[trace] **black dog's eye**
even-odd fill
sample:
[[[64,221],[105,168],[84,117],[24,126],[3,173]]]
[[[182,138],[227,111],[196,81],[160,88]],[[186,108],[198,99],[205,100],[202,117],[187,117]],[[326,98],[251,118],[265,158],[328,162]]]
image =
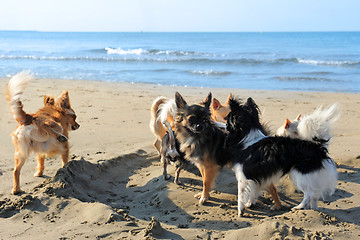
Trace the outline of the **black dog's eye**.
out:
[[[192,116],[191,115],[188,119],[189,122],[191,123],[196,121],[196,117]]]

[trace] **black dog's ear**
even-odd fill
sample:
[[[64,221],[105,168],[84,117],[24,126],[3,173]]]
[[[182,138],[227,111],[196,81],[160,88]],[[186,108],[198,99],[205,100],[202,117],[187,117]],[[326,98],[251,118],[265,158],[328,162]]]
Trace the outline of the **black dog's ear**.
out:
[[[247,99],[247,101],[244,106],[248,109],[250,113],[255,119],[259,119],[259,108],[258,106],[252,98],[251,97]]]
[[[177,92],[175,94],[175,100],[177,108],[182,109],[180,108],[184,108],[187,104],[186,102],[180,94],[181,93]]]
[[[240,108],[241,102],[242,101],[238,100],[231,96],[232,97],[228,99],[228,101],[231,111],[235,111],[235,110]]]
[[[210,91],[208,95],[203,102],[203,104],[205,108],[209,108],[211,103],[212,97],[212,95]]]

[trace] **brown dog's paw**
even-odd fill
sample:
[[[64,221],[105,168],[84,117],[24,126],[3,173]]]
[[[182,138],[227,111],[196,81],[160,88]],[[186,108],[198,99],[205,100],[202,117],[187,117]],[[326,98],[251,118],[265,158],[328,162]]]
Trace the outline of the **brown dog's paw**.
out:
[[[282,206],[280,204],[280,206],[275,204],[270,208],[272,211],[281,210]]]
[[[13,189],[12,192],[13,195],[19,195],[25,192],[23,191],[19,188],[20,189]]]
[[[196,194],[195,193],[194,198],[196,198],[200,199],[202,196],[202,192]]]
[[[194,197],[199,199],[199,204],[201,204],[201,205],[205,203],[209,198],[209,196],[203,196],[202,191],[201,193],[195,194]]]
[[[37,171],[34,175],[35,177],[39,177],[43,176],[43,172],[41,171]]]

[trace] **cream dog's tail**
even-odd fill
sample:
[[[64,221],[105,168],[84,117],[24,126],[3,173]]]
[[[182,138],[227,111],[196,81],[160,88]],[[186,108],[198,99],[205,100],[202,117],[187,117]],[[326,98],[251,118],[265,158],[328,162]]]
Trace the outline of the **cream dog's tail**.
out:
[[[153,134],[161,141],[162,137],[165,135],[166,131],[164,127],[159,118],[160,110],[161,109],[160,106],[169,100],[168,99],[167,97],[160,96],[154,100],[151,109],[151,119],[149,125],[150,128]]]
[[[15,119],[21,124],[26,125],[31,123],[32,121],[32,116],[26,113],[23,109],[23,105],[20,99],[29,82],[33,77],[28,71],[23,71],[13,76],[9,81],[8,86],[6,92],[6,99],[8,102]]]

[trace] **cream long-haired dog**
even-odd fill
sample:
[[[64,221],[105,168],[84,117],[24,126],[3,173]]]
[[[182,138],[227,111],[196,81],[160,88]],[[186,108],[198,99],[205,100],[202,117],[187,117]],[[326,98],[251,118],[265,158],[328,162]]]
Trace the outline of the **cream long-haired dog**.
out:
[[[20,99],[24,91],[32,77],[30,73],[24,71],[13,76],[9,81],[6,93],[6,98],[10,106],[15,119],[19,123],[12,135],[12,141],[15,148],[14,161],[15,159],[14,176],[14,183],[12,193],[15,194],[22,192],[20,185],[20,171],[26,160],[32,152],[36,153],[37,163],[37,170],[34,176],[42,176],[44,171],[44,162],[46,156],[51,157],[61,154],[62,160],[62,167],[68,162],[69,154],[68,131],[79,129],[80,125],[76,121],[76,115],[70,104],[69,95],[67,91],[63,92],[57,99],[46,95],[44,97],[44,107],[39,110],[34,114],[28,114],[23,109],[23,105]]]

